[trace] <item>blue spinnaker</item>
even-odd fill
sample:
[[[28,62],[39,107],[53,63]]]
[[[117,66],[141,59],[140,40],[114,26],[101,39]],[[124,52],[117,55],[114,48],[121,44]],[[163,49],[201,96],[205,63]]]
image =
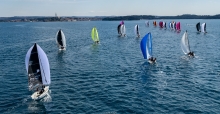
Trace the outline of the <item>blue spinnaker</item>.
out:
[[[152,57],[152,40],[151,33],[146,34],[144,37],[143,37],[141,41],[140,46],[144,59],[150,59],[148,58]]]

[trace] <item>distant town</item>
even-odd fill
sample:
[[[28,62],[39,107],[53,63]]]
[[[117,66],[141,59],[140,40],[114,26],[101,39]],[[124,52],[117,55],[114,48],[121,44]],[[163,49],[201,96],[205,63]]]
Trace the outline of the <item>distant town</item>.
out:
[[[145,20],[162,19],[220,19],[220,14],[214,15],[202,15],[186,14],[175,16],[163,16],[145,15],[139,15],[121,16],[93,16],[95,17],[89,16],[64,16],[60,17],[55,14],[56,15],[52,17],[40,16],[23,16],[5,17],[0,17],[0,22],[67,22],[84,21],[110,21],[127,20]]]

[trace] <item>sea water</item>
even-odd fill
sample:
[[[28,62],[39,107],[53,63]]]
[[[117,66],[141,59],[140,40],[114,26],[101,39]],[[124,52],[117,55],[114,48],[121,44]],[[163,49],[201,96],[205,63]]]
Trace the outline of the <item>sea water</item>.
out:
[[[169,29],[166,30],[153,26],[153,20],[147,20],[151,22],[149,27],[145,26],[145,19],[138,21],[125,21],[126,31],[126,37],[120,38],[117,33],[117,27],[120,21],[103,21],[69,22],[41,22],[9,23],[0,23],[0,112],[3,113],[91,113],[135,113],[139,114],[154,113],[220,113],[220,52],[220,20],[162,20],[167,22],[167,27],[171,21],[181,22],[181,32],[178,33]],[[32,92],[28,90],[28,79],[25,67],[25,57],[28,50],[34,43],[38,43],[48,56],[51,71],[50,100],[42,101],[35,101],[31,99]],[[157,63],[152,65],[144,60],[140,49],[140,42],[143,36],[151,31],[153,42],[153,56],[157,58]],[[195,54],[196,58],[189,58],[185,56],[180,47],[180,42],[183,34],[187,29],[190,48]],[[59,29],[62,29],[66,37],[67,47],[66,51],[59,51],[56,43],[55,36]],[[91,31],[93,27],[97,27],[101,44],[95,45],[91,38]],[[198,22],[207,24],[207,34],[201,33],[197,34],[196,25]],[[136,38],[134,28],[137,23],[139,27],[141,38]]]

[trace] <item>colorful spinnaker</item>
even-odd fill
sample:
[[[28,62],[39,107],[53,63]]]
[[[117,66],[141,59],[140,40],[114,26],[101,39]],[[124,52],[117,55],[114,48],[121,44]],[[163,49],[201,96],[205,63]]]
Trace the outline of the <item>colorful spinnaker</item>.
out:
[[[96,28],[97,27],[94,27],[91,32],[91,36],[93,41],[95,42],[99,42],[99,37],[98,32]]]
[[[162,29],[163,27],[163,22],[161,21],[160,20],[159,25]]]
[[[144,59],[148,59],[152,57],[153,57],[152,52],[152,38],[151,33],[146,34],[144,37],[143,37],[141,41],[140,46]]]
[[[181,30],[180,26],[181,28],[180,23],[179,21],[176,25],[176,29],[177,31],[181,31]]]

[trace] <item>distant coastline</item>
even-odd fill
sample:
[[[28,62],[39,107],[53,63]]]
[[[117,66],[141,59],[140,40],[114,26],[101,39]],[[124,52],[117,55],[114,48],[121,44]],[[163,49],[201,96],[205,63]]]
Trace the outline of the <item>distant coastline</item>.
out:
[[[139,15],[121,16],[93,16],[95,17],[89,16],[77,16],[61,17],[57,17],[33,16],[24,16],[6,17],[0,17],[0,22],[65,22],[82,21],[111,21],[128,20],[145,20],[162,19],[220,19],[220,14],[214,15],[199,15],[187,14],[183,14],[185,15],[171,16],[163,16],[145,15]]]

